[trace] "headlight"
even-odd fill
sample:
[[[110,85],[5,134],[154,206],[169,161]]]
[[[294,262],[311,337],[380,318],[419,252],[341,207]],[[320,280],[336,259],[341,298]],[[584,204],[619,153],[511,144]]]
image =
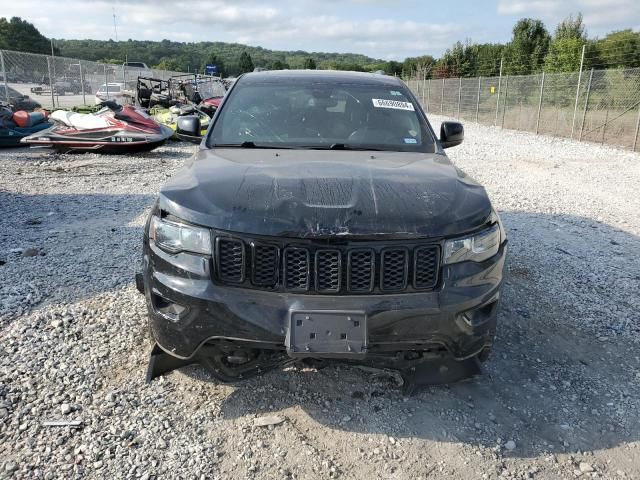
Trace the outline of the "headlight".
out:
[[[169,252],[174,253],[185,251],[202,254],[211,254],[211,243],[210,234],[208,229],[193,226],[165,220],[155,216],[151,220],[149,231],[149,238],[154,241],[157,246]]]
[[[446,264],[469,261],[481,262],[497,254],[500,246],[500,228],[498,222],[489,228],[472,236],[448,240],[445,242],[444,253],[444,263]]]

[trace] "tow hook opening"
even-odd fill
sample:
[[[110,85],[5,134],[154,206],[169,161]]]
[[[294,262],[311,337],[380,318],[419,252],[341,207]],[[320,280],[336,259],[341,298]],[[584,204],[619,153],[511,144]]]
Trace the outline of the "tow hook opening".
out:
[[[189,311],[189,307],[170,300],[160,295],[155,291],[151,293],[151,298],[153,306],[157,313],[174,322],[176,322]]]
[[[462,314],[462,318],[467,325],[471,327],[476,327],[483,324],[491,318],[494,314],[498,305],[498,300],[496,299],[489,303],[477,308],[467,311]]]

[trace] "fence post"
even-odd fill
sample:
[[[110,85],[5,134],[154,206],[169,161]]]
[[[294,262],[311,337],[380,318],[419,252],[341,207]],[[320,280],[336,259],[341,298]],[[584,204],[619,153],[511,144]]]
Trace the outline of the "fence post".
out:
[[[535,134],[538,135],[539,131],[539,126],[541,113],[541,109],[543,100],[543,96],[545,79],[545,73],[543,70],[541,80],[540,94],[538,107],[536,125]]]
[[[425,71],[423,73],[422,94],[422,103],[424,107],[425,101],[425,96],[426,82],[426,78],[427,74],[426,73],[426,68]]]
[[[593,74],[594,69],[592,68],[590,72],[585,103],[580,131],[579,138],[579,142],[580,140],[581,142],[583,133],[586,116],[587,109],[590,96],[590,92]]]
[[[633,148],[634,153],[636,150],[637,144],[640,128],[640,101],[638,104],[639,108],[638,109],[638,115],[636,125]]]
[[[499,109],[501,90],[501,83],[503,67],[503,58],[501,58],[500,65],[499,76],[499,80],[497,96],[496,111],[495,113],[494,126],[497,126],[498,117],[499,113]]]
[[[50,89],[52,105],[52,109],[56,109],[55,108],[54,89],[52,69],[51,68],[51,57],[47,56],[47,61],[49,80]]]
[[[505,128],[504,127],[504,122],[507,105],[509,76],[508,74],[505,79],[505,88],[504,103],[502,117],[501,125],[501,129]]]
[[[83,98],[83,104],[86,105],[85,89],[85,85],[82,67],[82,62],[83,61],[79,60],[79,70],[80,76],[81,90]]]
[[[6,103],[10,103],[8,86],[7,83],[7,75],[5,67],[4,56],[2,50],[0,50],[0,65],[2,72],[5,91]]]
[[[479,107],[481,88],[481,76],[479,76],[478,79],[478,83],[477,98],[475,116],[475,122],[478,123]]]
[[[440,111],[441,115],[443,113],[444,97],[445,78],[443,76],[442,80],[442,84],[441,99],[441,107]]]
[[[457,109],[457,117],[456,117],[459,121],[460,116],[460,112],[461,96],[462,78],[461,76],[459,79],[458,104]]]
[[[430,104],[430,97],[431,83],[431,79],[428,80],[427,100],[426,107],[426,111],[429,112]]]
[[[605,140],[606,127],[608,122],[609,110],[609,108],[607,108],[606,112],[605,121],[603,125],[602,138],[602,139],[601,143],[604,144]]]
[[[108,101],[109,99],[109,94],[108,81],[106,63],[104,66],[103,64],[104,77],[104,81],[107,99]]]
[[[579,96],[580,86],[583,67],[584,59],[586,44],[584,44],[582,50],[580,68],[577,85],[576,92],[576,96],[575,100],[573,118],[572,123],[571,134],[571,138],[573,139],[575,124]]]

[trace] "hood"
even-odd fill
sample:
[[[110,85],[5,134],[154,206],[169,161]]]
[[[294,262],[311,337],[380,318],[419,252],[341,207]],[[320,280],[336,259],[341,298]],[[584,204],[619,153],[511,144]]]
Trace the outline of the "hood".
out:
[[[305,238],[341,235],[368,237],[436,237],[460,234],[483,225],[491,214],[491,205],[484,189],[454,166],[445,155],[421,153],[308,150],[236,149],[202,150],[161,189],[159,208],[187,221],[223,230],[250,234]]]

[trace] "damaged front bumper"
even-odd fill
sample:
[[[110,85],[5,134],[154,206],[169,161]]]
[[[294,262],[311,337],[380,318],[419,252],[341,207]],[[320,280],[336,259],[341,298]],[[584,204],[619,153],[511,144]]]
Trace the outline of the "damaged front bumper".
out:
[[[145,241],[144,271],[137,279],[138,287],[144,291],[148,306],[151,332],[156,344],[148,379],[185,364],[197,362],[204,363],[215,357],[230,363],[227,370],[218,363],[212,366],[220,379],[228,381],[258,373],[271,366],[281,365],[295,359],[335,359],[406,371],[435,358],[475,364],[490,349],[495,333],[498,307],[506,253],[506,240],[495,256],[483,262],[466,262],[442,266],[440,287],[431,292],[376,295],[312,295],[272,292],[217,285],[211,279],[211,259],[185,253],[170,254]]]

